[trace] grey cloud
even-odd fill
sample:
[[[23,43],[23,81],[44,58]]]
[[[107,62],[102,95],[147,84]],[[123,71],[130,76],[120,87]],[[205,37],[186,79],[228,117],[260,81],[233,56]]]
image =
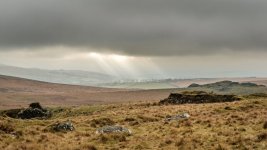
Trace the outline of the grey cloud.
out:
[[[56,46],[60,45],[74,47],[90,47],[102,49],[109,49],[130,55],[197,55],[211,53],[222,53],[226,50],[239,51],[259,50],[264,51],[267,49],[267,0],[161,0],[59,0],[0,0],[0,45],[1,49],[8,49],[24,47],[28,48]]]

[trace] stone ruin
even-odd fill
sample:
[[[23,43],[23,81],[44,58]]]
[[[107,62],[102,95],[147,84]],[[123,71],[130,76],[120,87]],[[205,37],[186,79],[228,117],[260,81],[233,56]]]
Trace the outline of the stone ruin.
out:
[[[159,104],[185,104],[190,103],[195,104],[206,103],[210,103],[227,102],[231,102],[241,100],[235,95],[221,95],[212,93],[208,93],[203,91],[195,91],[191,92],[175,93],[171,93],[168,98],[164,99],[159,102]]]

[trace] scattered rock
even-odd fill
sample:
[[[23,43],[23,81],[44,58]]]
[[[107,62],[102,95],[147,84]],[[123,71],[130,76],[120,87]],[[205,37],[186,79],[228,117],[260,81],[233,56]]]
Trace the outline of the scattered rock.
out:
[[[51,117],[51,113],[47,110],[41,107],[42,106],[38,103],[31,103],[29,106],[29,108],[22,110],[18,113],[17,117],[23,119],[39,118],[46,118]]]
[[[193,103],[197,103],[195,104],[202,103],[207,103],[224,102],[229,102],[241,100],[235,95],[221,95],[210,93],[205,92],[201,91],[193,91],[193,92],[175,93],[171,93],[168,98],[165,99],[160,101],[159,104],[178,104]]]
[[[19,111],[18,117],[22,119],[29,119],[33,118],[42,117],[46,116],[46,112],[43,111],[37,108],[28,108],[24,110],[20,112]]]
[[[65,121],[67,122],[57,123],[53,125],[52,126],[52,130],[58,132],[62,132],[73,131],[75,129],[72,123],[70,122],[72,121]]]
[[[187,119],[191,116],[187,113],[182,113],[184,114],[180,114],[172,116],[167,116],[165,120],[166,121],[177,120],[186,119]]]
[[[97,129],[96,133],[98,134],[111,133],[123,133],[132,134],[132,132],[128,129],[124,127],[118,126],[107,126]]]

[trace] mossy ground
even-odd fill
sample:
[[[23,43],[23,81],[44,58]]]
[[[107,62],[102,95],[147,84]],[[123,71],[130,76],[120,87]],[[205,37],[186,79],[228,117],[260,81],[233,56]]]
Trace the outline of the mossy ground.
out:
[[[54,115],[51,119],[41,120],[34,119],[28,120],[15,119],[6,117],[0,117],[0,149],[12,150],[17,149],[33,150],[60,149],[64,150],[81,149],[140,149],[214,149],[267,149],[267,99],[249,99],[236,102],[221,103],[203,104],[167,105],[154,105],[150,103],[95,105],[78,107],[60,108],[53,108]],[[120,134],[107,134],[101,135],[94,133],[98,127],[111,124],[121,125],[128,128],[133,132],[132,135]],[[69,132],[50,132],[47,128],[57,122],[71,120],[75,127],[75,131]],[[187,111],[191,116],[189,119],[185,120],[166,122],[164,120],[166,116],[179,114]]]

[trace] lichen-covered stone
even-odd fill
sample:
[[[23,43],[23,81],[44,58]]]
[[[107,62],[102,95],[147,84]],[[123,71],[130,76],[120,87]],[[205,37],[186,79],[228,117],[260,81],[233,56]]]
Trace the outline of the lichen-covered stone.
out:
[[[132,134],[132,132],[127,128],[119,126],[104,126],[104,127],[97,129],[96,133],[98,134],[109,133],[123,133]]]
[[[53,125],[52,126],[52,130],[58,132],[64,131],[62,132],[73,131],[75,129],[73,124],[69,121],[67,121],[65,122],[57,123]]]
[[[184,114],[180,114],[172,116],[167,116],[165,120],[165,121],[178,120],[187,119],[191,116],[187,113],[182,113]]]

